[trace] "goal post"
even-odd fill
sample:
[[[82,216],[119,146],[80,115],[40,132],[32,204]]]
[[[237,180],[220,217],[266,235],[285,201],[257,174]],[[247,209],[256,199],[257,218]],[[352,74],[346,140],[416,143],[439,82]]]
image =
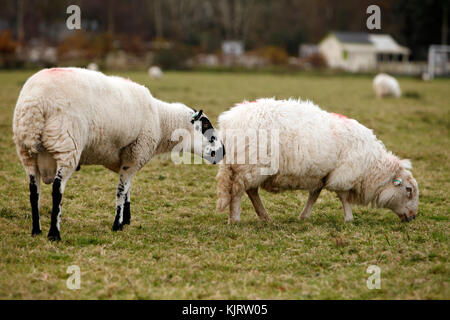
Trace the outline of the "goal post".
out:
[[[448,59],[450,51],[450,45],[430,45],[428,52],[428,75],[429,79],[433,79],[434,77],[439,76],[449,75],[450,73],[449,63]]]

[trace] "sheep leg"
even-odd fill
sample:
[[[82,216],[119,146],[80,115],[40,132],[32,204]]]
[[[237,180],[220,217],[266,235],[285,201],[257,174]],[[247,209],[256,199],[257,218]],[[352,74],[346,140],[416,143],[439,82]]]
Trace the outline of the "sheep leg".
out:
[[[338,197],[339,197],[342,203],[344,211],[344,218],[345,222],[349,222],[353,221],[353,218],[351,206],[349,201],[348,200],[348,193],[346,192],[341,192],[343,193],[338,193]]]
[[[242,196],[243,192],[239,192],[239,193],[233,196],[232,197],[230,205],[230,214],[228,224],[234,223],[238,223],[240,221],[241,203]]]
[[[322,189],[322,188],[312,191],[310,191],[309,194],[306,205],[305,206],[298,218],[302,220],[305,220],[309,218],[312,210],[313,205],[314,205],[318,198]]]
[[[35,167],[31,167],[26,170],[29,177],[29,184],[30,200],[32,215],[32,236],[34,236],[42,233],[40,222],[39,207],[40,189],[41,191],[40,184],[40,175],[39,170]]]
[[[130,223],[131,218],[130,205],[130,194],[131,186],[125,196],[125,199],[123,215],[123,225],[129,225]]]
[[[125,170],[122,168],[119,174],[119,181],[117,189],[116,198],[116,214],[112,229],[114,231],[122,230],[124,224],[124,209],[126,201],[127,195],[129,193],[131,185],[131,181],[134,174],[134,171],[127,172],[130,170],[128,166]]]
[[[64,192],[65,187],[68,180],[76,168],[65,167],[61,167],[58,165],[57,173],[54,180],[52,187],[52,206],[51,223],[49,231],[47,237],[50,241],[61,240],[60,233],[61,210],[62,196]]]
[[[255,189],[250,189],[246,191],[249,197],[258,216],[261,220],[270,221],[271,219],[264,207],[258,193],[258,188],[253,188]]]

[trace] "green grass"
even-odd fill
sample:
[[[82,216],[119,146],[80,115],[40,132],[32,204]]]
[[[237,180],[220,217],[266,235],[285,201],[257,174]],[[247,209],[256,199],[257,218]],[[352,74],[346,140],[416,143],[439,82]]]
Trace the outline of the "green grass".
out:
[[[11,128],[13,109],[21,87],[31,72],[0,72],[0,298],[33,299],[285,299],[449,299],[449,230],[450,80],[426,82],[402,77],[400,83],[407,98],[376,100],[373,96],[370,77],[333,76],[212,73],[167,73],[161,81],[150,81],[144,71],[120,74],[147,86],[156,97],[169,101],[181,101],[192,107],[202,106],[215,124],[218,115],[236,102],[267,96],[284,98],[300,96],[312,100],[325,109],[352,117],[371,128],[390,150],[413,161],[414,173],[420,188],[419,218],[408,224],[402,223],[391,211],[354,207],[354,224],[344,224],[340,202],[329,192],[322,193],[308,223],[296,219],[306,199],[307,192],[261,193],[262,200],[275,222],[268,224],[260,223],[247,197],[243,201],[242,224],[226,225],[227,215],[215,213],[215,175],[218,167],[210,165],[174,165],[167,156],[155,158],[135,177],[132,192],[132,223],[122,232],[112,233],[111,226],[114,218],[116,175],[101,167],[83,167],[69,181],[63,201],[62,241],[57,243],[47,241],[51,203],[50,186],[44,186],[40,212],[44,235],[31,237],[31,220],[27,180],[14,148]],[[66,288],[66,268],[77,264],[81,270],[81,289],[73,291]],[[366,286],[368,265],[381,267],[381,290],[369,290]]]

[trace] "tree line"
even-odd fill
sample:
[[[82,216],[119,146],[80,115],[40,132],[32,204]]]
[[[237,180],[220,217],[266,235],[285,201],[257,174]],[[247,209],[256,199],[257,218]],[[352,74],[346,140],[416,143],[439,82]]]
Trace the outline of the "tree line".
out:
[[[111,38],[129,35],[137,36],[144,41],[163,39],[200,48],[205,52],[214,52],[219,49],[223,39],[238,39],[244,42],[247,50],[269,45],[282,47],[291,55],[297,55],[299,43],[317,43],[329,32],[335,30],[367,32],[366,23],[367,15],[366,10],[369,5],[376,4],[381,8],[381,29],[374,32],[391,34],[397,41],[411,49],[413,59],[425,59],[428,46],[432,44],[448,43],[448,9],[450,0],[348,0],[344,1],[326,0],[148,0],[3,0],[0,15],[0,28],[10,28],[18,42],[26,42],[32,39],[44,39],[50,43],[57,43],[62,40],[58,29],[64,28],[67,7],[72,4],[80,5],[84,31],[96,33],[107,33]]]

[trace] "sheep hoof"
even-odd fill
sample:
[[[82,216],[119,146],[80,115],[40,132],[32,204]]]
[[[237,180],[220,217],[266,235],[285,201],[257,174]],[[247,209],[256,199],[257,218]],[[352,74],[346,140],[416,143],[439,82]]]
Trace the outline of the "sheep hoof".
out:
[[[49,231],[49,234],[47,236],[48,240],[51,241],[60,241],[61,239],[59,232],[55,231]]]
[[[240,219],[229,219],[228,222],[229,225],[234,224],[238,224],[240,221]]]
[[[299,215],[298,218],[300,220],[307,220],[310,218],[308,216],[304,215]]]
[[[32,232],[32,236],[36,236],[42,233],[42,230],[38,229],[33,229]]]
[[[269,223],[273,222],[273,219],[269,216],[262,216],[264,217],[260,217],[261,221]]]
[[[352,223],[354,219],[352,218],[348,219],[343,220],[346,222],[344,223]]]
[[[123,224],[119,223],[115,224],[117,223],[114,223],[112,229],[112,231],[122,231],[123,229]]]

